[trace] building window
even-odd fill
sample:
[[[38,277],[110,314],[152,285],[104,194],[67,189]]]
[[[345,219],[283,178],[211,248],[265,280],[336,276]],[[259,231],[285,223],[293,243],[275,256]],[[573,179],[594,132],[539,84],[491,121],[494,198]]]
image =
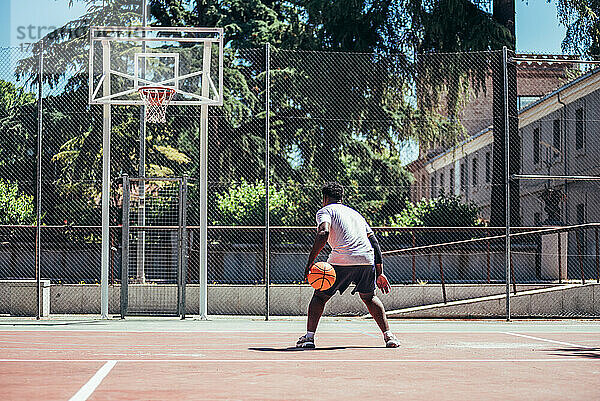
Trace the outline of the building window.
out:
[[[582,108],[578,108],[575,113],[575,150],[579,150],[584,148],[585,136],[585,130],[584,109]]]
[[[556,118],[553,122],[553,147],[558,150],[562,149],[561,148],[561,120]]]
[[[538,127],[533,130],[533,163],[536,165],[540,163],[540,128]]]
[[[460,187],[461,191],[465,191],[466,183],[466,165],[465,163],[461,163],[460,168]]]
[[[491,153],[489,152],[487,152],[485,158],[485,177],[486,183],[490,183],[491,181],[491,162],[492,164]]]
[[[450,177],[449,175],[450,183],[449,181],[450,194],[451,196],[454,195],[455,187],[455,175],[454,171],[456,171],[452,168],[451,170],[450,168]]]
[[[584,224],[585,222],[585,209],[584,204],[577,204],[576,208],[576,212],[577,216],[576,215],[577,223],[578,224]]]
[[[444,175],[445,174],[441,173],[439,183],[440,181],[439,194],[440,196],[443,195],[444,191]]]
[[[473,158],[472,163],[472,184],[473,186],[477,186],[478,184],[478,160],[477,158]]]
[[[539,212],[535,212],[537,213],[534,213],[534,226],[539,226],[541,221],[541,214]]]
[[[435,175],[432,175],[431,178],[430,196],[432,198],[436,195],[434,195],[435,193]]]

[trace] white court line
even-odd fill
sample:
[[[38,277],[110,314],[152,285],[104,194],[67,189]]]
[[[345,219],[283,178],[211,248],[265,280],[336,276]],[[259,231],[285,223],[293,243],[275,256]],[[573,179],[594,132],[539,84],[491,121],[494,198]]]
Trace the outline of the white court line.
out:
[[[226,363],[312,363],[325,363],[329,362],[334,363],[376,363],[380,362],[389,363],[407,363],[411,362],[422,363],[441,363],[448,362],[453,363],[480,362],[484,363],[501,362],[585,362],[591,362],[598,363],[595,360],[572,357],[567,357],[563,358],[558,357],[554,358],[518,359],[121,359],[110,362],[131,363],[217,363],[221,364]],[[82,359],[78,360],[72,359],[0,359],[0,363],[4,362],[8,363],[13,362],[33,362],[37,363],[56,362],[82,363],[95,362],[103,362],[107,360]]]
[[[71,397],[69,401],[85,401],[94,391],[111,370],[115,366],[117,362],[116,360],[112,360],[105,363],[87,383],[72,397]]]
[[[563,345],[580,348],[591,348],[591,347],[565,342],[542,338],[517,333],[507,332],[501,332],[504,334],[532,339],[540,341],[558,344]]]

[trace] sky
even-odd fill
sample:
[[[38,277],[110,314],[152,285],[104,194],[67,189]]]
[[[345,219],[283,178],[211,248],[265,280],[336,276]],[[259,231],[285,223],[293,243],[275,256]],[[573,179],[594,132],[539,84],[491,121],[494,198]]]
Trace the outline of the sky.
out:
[[[521,53],[540,53],[561,54],[561,43],[564,38],[566,29],[558,23],[556,8],[556,2],[549,3],[545,0],[530,0],[526,2],[522,0],[516,0],[516,23],[517,51]]]
[[[73,7],[68,7],[69,0],[0,0],[0,47],[14,46],[20,47],[38,39],[40,34],[48,33],[49,27],[64,25],[68,21],[76,18],[85,12],[86,1],[80,0],[75,0]],[[560,45],[564,36],[565,28],[559,26],[556,16],[556,2],[549,3],[545,0],[516,0],[516,8],[517,50],[521,52],[544,53],[561,53]]]

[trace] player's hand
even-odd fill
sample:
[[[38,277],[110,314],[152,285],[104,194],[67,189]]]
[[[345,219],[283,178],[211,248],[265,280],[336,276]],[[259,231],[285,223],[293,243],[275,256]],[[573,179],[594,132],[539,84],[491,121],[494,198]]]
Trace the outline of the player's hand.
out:
[[[382,274],[377,277],[376,282],[377,287],[385,294],[389,293],[391,288],[389,283],[385,275],[383,274]]]
[[[308,265],[305,267],[304,276],[304,281],[308,282],[308,276],[310,269],[310,267],[312,266]]]

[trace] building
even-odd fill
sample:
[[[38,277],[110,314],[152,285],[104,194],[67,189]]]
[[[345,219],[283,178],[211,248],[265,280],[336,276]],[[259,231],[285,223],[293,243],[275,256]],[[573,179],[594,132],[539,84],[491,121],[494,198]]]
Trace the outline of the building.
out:
[[[519,129],[521,142],[522,174],[574,176],[600,176],[600,112],[600,70],[594,70],[576,79],[519,110]],[[482,219],[489,219],[490,212],[493,128],[488,127],[454,147],[421,164],[429,179],[429,197],[442,193],[460,196],[466,201],[472,201],[479,206]],[[521,180],[521,217],[524,226],[537,226],[545,220],[544,203],[539,197],[546,187],[561,189],[567,197],[561,205],[561,218],[565,224],[577,224],[600,220],[600,184],[590,181],[537,180]]]
[[[451,148],[438,147],[434,149],[420,149],[420,158],[406,166],[415,178],[411,188],[411,198],[413,202],[425,198],[437,196],[441,193],[459,195],[466,201],[473,201],[481,207],[481,218],[489,219],[492,172],[493,168],[492,145],[493,134],[492,121],[492,89],[491,74],[487,74],[486,83],[487,91],[479,91],[476,95],[471,93],[471,99],[460,112],[460,120],[465,129],[467,139]],[[573,63],[563,62],[548,62],[557,59],[572,59],[574,56],[554,55],[518,55],[523,57],[540,59],[540,62],[520,62],[517,67],[517,97],[520,114],[524,118],[531,115],[530,106],[537,104],[550,94],[565,89],[568,75],[573,71]],[[550,143],[540,138],[540,146]],[[522,120],[519,127],[524,128],[527,120]],[[544,220],[540,214],[539,221]],[[550,149],[546,147],[541,152]],[[539,105],[533,108],[537,110]]]

